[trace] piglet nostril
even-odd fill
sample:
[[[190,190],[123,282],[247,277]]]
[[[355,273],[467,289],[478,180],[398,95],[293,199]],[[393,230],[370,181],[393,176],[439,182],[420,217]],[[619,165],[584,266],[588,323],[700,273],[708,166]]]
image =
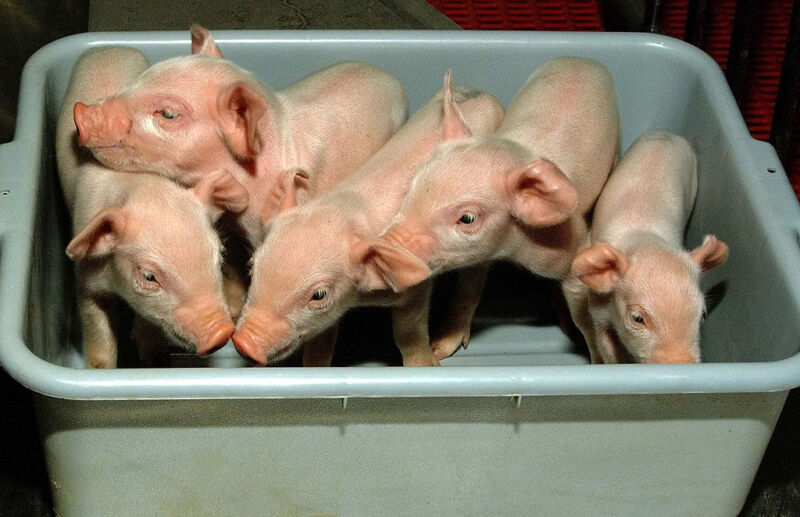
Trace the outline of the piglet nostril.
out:
[[[86,146],[88,144],[90,132],[89,123],[88,106],[80,102],[77,102],[74,107],[73,112],[73,116],[77,131],[79,144],[82,146]]]

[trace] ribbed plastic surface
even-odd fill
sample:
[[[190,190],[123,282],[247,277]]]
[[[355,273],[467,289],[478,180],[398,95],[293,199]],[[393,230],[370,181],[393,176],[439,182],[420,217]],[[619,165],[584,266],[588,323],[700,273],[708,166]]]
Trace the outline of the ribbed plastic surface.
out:
[[[512,30],[555,30],[602,31],[603,25],[600,10],[599,0],[540,1],[529,0],[426,0],[433,6],[465,29]]]
[[[728,58],[730,41],[735,14],[736,0],[712,0],[709,3],[706,15],[705,36],[705,41],[704,50],[713,57],[723,70],[726,70]]]

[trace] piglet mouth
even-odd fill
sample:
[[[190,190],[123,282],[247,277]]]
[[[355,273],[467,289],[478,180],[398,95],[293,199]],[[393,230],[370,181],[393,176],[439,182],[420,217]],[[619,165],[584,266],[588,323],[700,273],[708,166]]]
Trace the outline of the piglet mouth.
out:
[[[234,330],[233,322],[222,320],[210,327],[203,338],[198,340],[197,350],[197,354],[201,356],[209,355],[223,347],[228,341]]]
[[[427,261],[428,266],[431,271],[432,276],[437,274],[443,272],[448,265],[447,259],[443,258],[435,258]],[[464,266],[469,265],[468,263]]]
[[[299,337],[286,344],[272,349],[267,354],[266,360],[269,365],[286,359],[296,351],[301,341]]]
[[[241,333],[235,332],[232,338],[235,347],[240,356],[246,359],[252,364],[256,366],[267,366],[281,361],[287,358],[295,352],[299,343],[299,339],[271,348],[264,353],[260,353],[253,349],[245,337],[244,339]]]
[[[104,150],[115,149],[120,149],[124,147],[126,147],[121,143],[116,143],[118,144],[102,145],[85,145],[84,147],[88,148],[89,149],[100,149]]]
[[[117,143],[105,145],[92,145],[82,146],[88,149],[93,151],[108,152],[120,153],[127,152],[134,152],[135,150],[132,146],[127,144],[123,142],[117,142]]]

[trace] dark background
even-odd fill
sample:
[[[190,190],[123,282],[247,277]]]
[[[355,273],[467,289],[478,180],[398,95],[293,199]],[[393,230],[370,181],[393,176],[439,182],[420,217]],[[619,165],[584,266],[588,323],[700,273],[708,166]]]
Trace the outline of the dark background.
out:
[[[560,1],[488,0],[292,0],[218,2],[205,0],[182,5],[154,0],[1,0],[0,5],[0,66],[6,77],[0,84],[0,143],[12,140],[21,70],[28,57],[41,46],[62,36],[87,31],[186,30],[192,21],[211,29],[355,29],[359,28],[420,29],[578,30],[653,31],[684,39],[708,52],[723,67],[753,136],[774,143],[796,192],[800,193],[800,119],[796,115],[800,92],[798,18],[799,0],[564,0]],[[44,461],[29,392],[0,369],[0,516],[53,516]],[[746,516],[800,516],[800,452],[797,435],[800,418],[800,391],[791,391],[741,515]]]

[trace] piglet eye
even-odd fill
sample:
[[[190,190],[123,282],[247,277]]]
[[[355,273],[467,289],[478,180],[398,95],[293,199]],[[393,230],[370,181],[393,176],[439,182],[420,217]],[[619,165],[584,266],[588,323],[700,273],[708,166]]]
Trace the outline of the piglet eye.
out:
[[[173,111],[168,109],[164,109],[159,112],[164,118],[172,120],[173,119],[177,118],[178,115],[174,112]]]
[[[317,289],[313,294],[311,299],[315,301],[319,301],[323,299],[324,299],[328,292],[324,289]]]
[[[141,270],[141,274],[143,279],[148,282],[155,283],[157,284],[158,282],[154,274],[151,272],[147,270]]]
[[[459,219],[458,223],[468,225],[473,223],[477,219],[478,215],[472,212],[467,212],[462,215]]]
[[[644,319],[642,315],[638,312],[634,310],[631,314],[631,319],[636,323],[642,325],[644,325]]]

